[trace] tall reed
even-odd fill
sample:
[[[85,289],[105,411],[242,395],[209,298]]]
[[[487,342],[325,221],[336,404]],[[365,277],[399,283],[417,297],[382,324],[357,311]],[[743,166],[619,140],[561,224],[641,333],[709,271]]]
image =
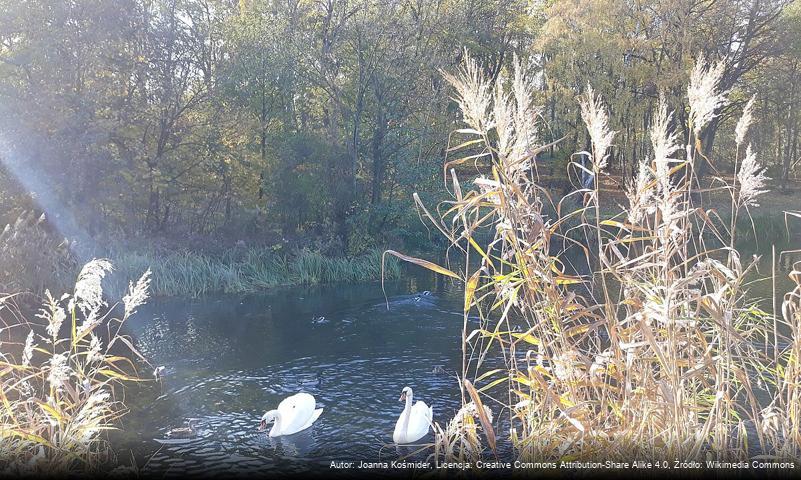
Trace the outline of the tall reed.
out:
[[[589,88],[579,101],[593,148],[575,155],[568,172],[582,172],[581,187],[555,202],[538,180],[536,155],[548,146],[539,141],[533,80],[526,67],[516,61],[511,75],[490,83],[477,63],[469,58],[456,74],[444,73],[454,88],[465,126],[453,133],[458,142],[447,151],[457,157],[444,165],[452,198],[433,214],[415,197],[426,218],[451,242],[450,250],[466,257],[461,272],[392,251],[386,252],[464,282],[463,361],[461,376],[464,385],[476,384],[475,395],[463,395],[464,411],[482,411],[468,406],[478,399],[510,411],[509,438],[520,460],[575,459],[743,459],[759,450],[774,453],[782,441],[795,447],[783,447],[778,453],[798,459],[799,429],[796,397],[801,376],[798,366],[798,294],[789,294],[784,303],[785,320],[792,328],[790,346],[774,355],[782,343],[772,321],[777,316],[756,308],[747,298],[746,279],[755,261],[745,261],[734,247],[734,226],[740,210],[756,207],[766,179],[750,145],[737,165],[737,185],[716,187],[732,195],[731,224],[699,203],[698,163],[704,160],[703,132],[728,98],[718,87],[724,66],[699,61],[692,72],[687,94],[690,107],[687,145],[680,145],[677,121],[664,99],[659,100],[650,133],[653,156],[640,162],[637,176],[627,186],[628,205],[611,217],[600,215],[604,202],[599,185],[607,173],[607,160],[614,137],[602,99]],[[437,428],[436,457],[482,456],[474,430],[462,411],[444,428]],[[585,276],[566,269],[565,247],[573,245],[582,251],[595,271]],[[467,187],[458,177],[453,166],[478,160],[490,165]],[[486,416],[479,416],[488,446],[494,449],[494,427]],[[738,145],[746,140],[748,117],[737,128]],[[469,325],[468,314],[481,318],[477,329]],[[491,232],[491,241],[481,242],[481,232]],[[774,398],[769,409],[757,399]],[[458,444],[471,446],[460,450],[441,447]]]
[[[113,260],[116,272],[106,279],[106,290],[113,296],[124,295],[129,279],[149,268],[152,272],[151,294],[161,296],[198,296],[214,293],[248,293],[276,286],[375,281],[382,277],[382,258],[380,250],[373,250],[355,257],[332,257],[307,249],[300,249],[290,254],[277,253],[273,249],[264,247],[234,248],[217,255],[191,251],[158,251],[154,249],[130,249],[113,246],[100,249],[99,255]],[[66,240],[58,240],[46,227],[45,217],[26,212],[0,232],[0,256],[3,260],[3,267],[0,271],[0,291],[43,294],[46,289],[57,290],[67,289],[81,265]],[[400,275],[400,267],[397,261],[385,263],[383,272],[386,277],[397,279]]]
[[[175,296],[179,295],[195,297],[213,293],[249,293],[277,286],[348,282],[362,282],[380,279],[381,272],[381,252],[376,250],[355,258],[331,257],[305,249],[301,250],[290,256],[279,255],[268,249],[258,248],[234,250],[218,256],[194,252],[155,253],[151,252],[121,252],[112,255],[118,271],[108,287],[112,293],[120,293],[124,287],[123,281],[135,272],[148,268],[152,270],[152,293],[156,295]],[[399,278],[401,269],[396,261],[386,264],[385,274],[390,278]]]
[[[113,460],[113,454],[105,437],[105,432],[116,427],[115,423],[125,412],[125,404],[120,400],[123,383],[141,381],[136,372],[135,356],[141,357],[128,337],[121,333],[122,324],[147,300],[150,279],[148,271],[135,284],[131,283],[118,308],[108,306],[103,297],[101,281],[112,268],[107,260],[93,260],[82,268],[72,294],[55,297],[47,292],[36,322],[26,320],[14,304],[14,297],[10,295],[0,298],[0,314],[3,336],[0,342],[0,471],[6,475],[41,474],[52,475],[96,472]]]

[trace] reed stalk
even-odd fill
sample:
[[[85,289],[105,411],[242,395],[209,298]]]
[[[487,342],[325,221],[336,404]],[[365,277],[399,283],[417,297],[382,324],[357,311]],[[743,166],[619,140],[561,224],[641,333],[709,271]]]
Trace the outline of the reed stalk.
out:
[[[460,383],[473,385],[483,404],[508,411],[512,420],[508,437],[517,458],[525,462],[553,459],[746,459],[758,452],[773,454],[786,441],[779,454],[798,460],[798,422],[799,388],[799,289],[783,301],[784,322],[791,331],[789,346],[781,351],[779,333],[769,331],[780,313],[762,311],[749,302],[745,279],[756,263],[744,263],[735,247],[735,226],[740,208],[756,207],[766,179],[750,145],[736,168],[736,184],[716,187],[733,195],[729,226],[718,212],[694,204],[701,185],[695,163],[704,159],[701,141],[705,128],[728,99],[718,88],[723,64],[696,63],[688,89],[690,141],[680,148],[675,118],[663,99],[659,100],[651,129],[652,157],[641,160],[637,177],[627,186],[629,204],[605,219],[600,185],[613,135],[601,99],[590,90],[579,102],[593,150],[576,154],[592,163],[572,161],[568,171],[593,175],[592,187],[575,178],[579,187],[555,203],[537,178],[537,154],[547,147],[538,141],[538,109],[533,100],[534,85],[525,66],[516,61],[511,74],[490,85],[470,58],[456,74],[445,73],[461,109],[465,126],[454,132],[448,154],[458,156],[446,164],[453,197],[437,209],[438,217],[417,202],[425,216],[451,243],[451,251],[480,257],[480,265],[468,261],[463,272],[394,252],[397,257],[464,281],[464,315],[478,315],[479,325],[462,334],[463,364]],[[437,426],[434,456],[444,459],[481,458],[487,452],[477,443],[482,440],[494,450],[495,427],[475,409],[476,399],[463,396],[463,410],[444,427]],[[580,247],[595,271],[582,275],[565,267],[569,262],[562,244]],[[451,167],[472,162],[480,173],[467,188]],[[737,130],[738,145],[744,142],[750,117],[748,108]],[[585,198],[578,209],[567,207],[575,197]],[[477,232],[492,232],[492,239],[482,242]],[[572,232],[585,231],[584,242]]]

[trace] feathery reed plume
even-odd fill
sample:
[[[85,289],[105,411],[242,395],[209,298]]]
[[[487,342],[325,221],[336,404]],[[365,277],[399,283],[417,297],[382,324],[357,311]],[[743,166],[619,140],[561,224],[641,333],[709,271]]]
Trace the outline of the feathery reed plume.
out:
[[[726,92],[719,92],[719,84],[725,70],[725,63],[717,62],[710,66],[706,62],[702,56],[697,62],[690,76],[690,81],[687,91],[690,108],[690,124],[697,139],[710,121],[715,118],[720,107],[724,106],[727,101]]]
[[[438,424],[434,425],[435,440],[433,458],[442,462],[474,462],[481,459],[483,448],[479,433],[480,423],[476,421],[480,415],[476,406],[472,401],[463,405],[448,423],[444,429]],[[493,417],[490,409],[484,404],[484,413],[491,423]]]
[[[659,194],[658,206],[664,219],[672,218],[678,200],[673,193],[673,189],[670,172],[672,163],[679,163],[672,156],[681,148],[678,144],[676,131],[671,129],[670,124],[674,112],[668,112],[667,102],[662,94],[660,98],[650,132],[650,137],[654,154],[654,171]]]
[[[489,121],[488,114],[492,100],[491,87],[486,81],[483,73],[477,62],[468,57],[456,76],[443,71],[444,78],[456,89],[457,95],[454,100],[458,103],[463,115],[464,122],[475,131],[481,133],[486,133],[492,126]]]
[[[743,110],[743,112],[735,128],[735,140],[738,147],[744,143],[749,128],[752,122],[753,108],[756,99],[756,95],[753,95],[749,100]]]
[[[660,95],[657,111],[651,127],[650,137],[654,151],[654,158],[657,163],[657,176],[661,179],[668,176],[669,167],[667,164],[672,158],[673,154],[680,149],[677,140],[677,133],[670,128],[670,123],[674,112],[668,112],[668,107],[664,95]]]
[[[502,158],[509,158],[513,153],[512,149],[517,146],[514,145],[516,125],[514,114],[514,107],[511,102],[510,96],[502,87],[505,81],[504,75],[498,75],[494,91],[492,123],[497,131],[498,140],[497,145],[498,155]]]
[[[0,234],[0,256],[3,260],[3,267],[0,271],[0,291],[17,292],[29,290],[35,293],[43,292],[46,287],[69,288],[74,282],[74,274],[78,266],[66,240],[55,237],[44,228],[44,215],[36,215],[32,212],[22,212],[13,223],[7,224]]]
[[[66,353],[55,353],[51,358],[49,362],[47,380],[50,385],[51,390],[58,391],[62,390],[64,385],[69,379],[72,373],[72,370],[68,364],[68,357]]]
[[[770,179],[764,175],[764,168],[757,162],[756,155],[749,144],[746,150],[746,154],[737,173],[737,178],[739,182],[739,196],[738,194],[739,205],[748,207],[751,206],[758,207],[757,198],[760,195],[768,191],[764,189],[766,181]]]
[[[102,295],[102,280],[108,272],[112,271],[112,265],[108,260],[102,259],[93,259],[82,268],[78,276],[71,302],[73,302],[81,311],[85,316],[97,311],[105,305]]]
[[[131,281],[129,284],[129,292],[122,298],[126,316],[130,316],[135,312],[137,307],[145,303],[147,299],[151,281],[151,272],[148,268],[143,275],[139,279],[135,285]]]
[[[53,298],[49,290],[45,290],[45,296],[46,300],[43,307],[36,316],[43,319],[48,322],[46,329],[48,334],[51,336],[51,340],[54,341],[58,335],[62,324],[67,316],[63,308],[60,304],[60,300]],[[63,296],[61,300],[66,299]]]
[[[600,96],[596,97],[591,86],[588,83],[586,92],[584,96],[580,98],[580,105],[582,118],[587,127],[592,143],[592,157],[596,176],[605,169],[608,157],[608,150],[611,146],[616,132],[610,130],[608,125],[609,121],[608,115],[604,107]]]
[[[646,161],[640,161],[638,167],[638,173],[634,180],[627,182],[626,194],[630,204],[628,215],[628,221],[633,224],[638,224],[643,220],[645,216],[653,212],[652,204],[653,200],[653,190],[650,186],[652,175]]]
[[[515,136],[515,148],[512,156],[526,160],[523,168],[527,168],[530,161],[528,153],[532,151],[537,144],[536,118],[541,114],[541,108],[534,104],[534,86],[529,79],[528,68],[515,56],[513,64],[514,71],[512,85],[512,92],[515,102],[514,114]],[[500,131],[500,126],[496,126],[496,130]]]
[[[30,362],[33,355],[33,349],[35,348],[34,339],[34,335],[33,331],[30,331],[26,339],[25,345],[23,351],[22,357],[22,361],[21,365],[24,367],[30,365]]]
[[[125,413],[125,407],[118,399],[123,382],[139,381],[133,356],[142,357],[134,348],[131,340],[120,334],[120,328],[136,306],[147,298],[148,274],[143,275],[128,297],[126,310],[121,318],[112,318],[112,312],[103,312],[104,303],[101,281],[106,272],[111,271],[111,264],[103,260],[95,260],[84,266],[76,282],[74,297],[68,303],[69,312],[65,313],[61,304],[69,295],[56,299],[47,291],[38,315],[43,323],[28,322],[16,308],[6,305],[0,311],[0,324],[11,331],[28,330],[18,364],[12,352],[0,355],[6,367],[0,387],[0,468],[0,473],[7,475],[38,474],[58,475],[96,473],[112,459],[112,453],[103,433],[114,428],[114,423]],[[93,331],[102,322],[107,322],[109,332],[106,343]],[[58,335],[66,317],[73,318],[73,328],[65,338]],[[126,345],[130,351],[117,350],[110,355],[111,348],[117,343]],[[75,323],[82,318],[82,328],[75,329]]]

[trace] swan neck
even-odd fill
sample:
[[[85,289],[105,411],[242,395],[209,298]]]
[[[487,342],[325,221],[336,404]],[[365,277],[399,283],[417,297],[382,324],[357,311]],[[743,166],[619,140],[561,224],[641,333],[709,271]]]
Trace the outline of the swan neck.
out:
[[[270,431],[271,435],[280,433],[281,429],[280,421],[281,419],[280,411],[274,410],[269,413],[273,413],[274,423]]]
[[[403,417],[404,417],[402,425],[402,433],[405,438],[408,434],[408,429],[410,421],[411,416],[412,404],[412,392],[406,395],[405,403],[405,407],[403,413]]]

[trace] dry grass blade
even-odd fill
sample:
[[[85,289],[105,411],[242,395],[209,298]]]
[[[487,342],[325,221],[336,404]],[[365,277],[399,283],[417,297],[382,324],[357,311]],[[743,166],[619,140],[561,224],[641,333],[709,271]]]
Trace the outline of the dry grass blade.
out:
[[[403,261],[417,265],[436,273],[442,274],[457,279],[462,279],[459,275],[446,268],[440,266],[432,262],[402,254],[393,250],[386,250],[383,255],[389,254],[395,256]]]
[[[493,453],[493,454],[497,456],[497,443],[494,430],[491,422],[487,416],[484,406],[479,394],[471,382],[467,379],[464,380],[464,385],[472,401],[476,406],[478,417],[489,446]]]

